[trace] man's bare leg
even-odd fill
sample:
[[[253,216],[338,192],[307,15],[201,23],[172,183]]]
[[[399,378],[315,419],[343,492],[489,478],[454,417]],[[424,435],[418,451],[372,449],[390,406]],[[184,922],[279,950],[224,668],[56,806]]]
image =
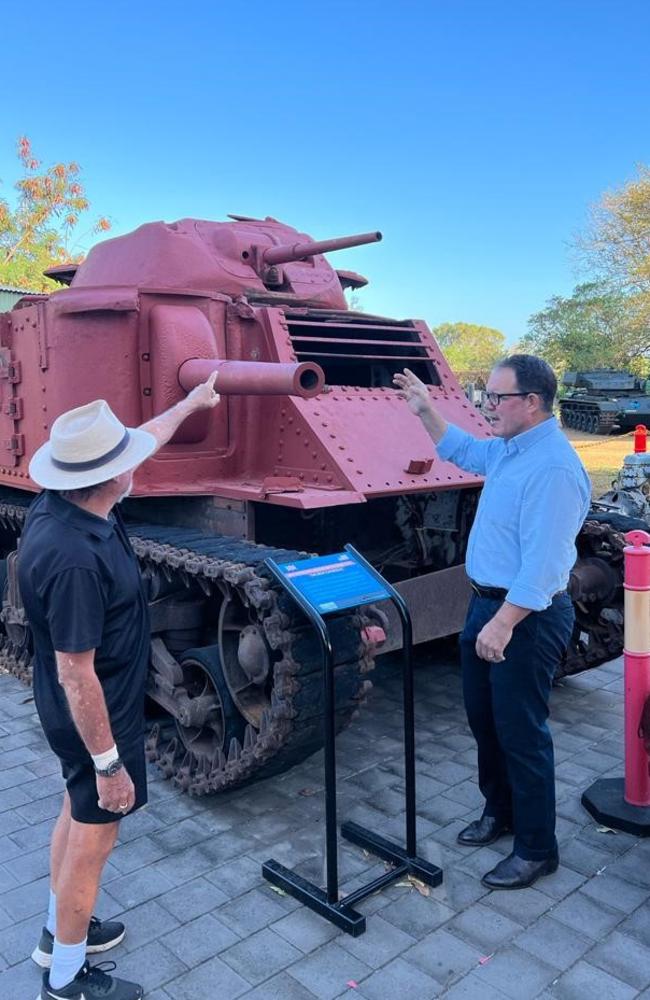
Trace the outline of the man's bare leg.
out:
[[[65,790],[61,811],[54,829],[51,842],[50,857],[50,885],[52,892],[57,893],[57,883],[68,841],[71,817],[69,793]]]
[[[75,944],[85,939],[98,892],[102,871],[115,843],[119,827],[119,820],[106,824],[81,824],[70,817],[65,849],[56,878],[57,918],[57,940],[63,944]]]

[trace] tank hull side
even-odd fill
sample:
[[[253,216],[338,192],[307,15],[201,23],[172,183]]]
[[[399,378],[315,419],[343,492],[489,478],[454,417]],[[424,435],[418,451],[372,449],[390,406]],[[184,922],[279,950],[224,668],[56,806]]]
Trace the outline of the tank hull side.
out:
[[[283,309],[228,303],[223,296],[203,296],[123,287],[89,288],[81,286],[59,292],[44,301],[13,312],[2,328],[0,364],[5,363],[2,390],[0,483],[36,490],[28,475],[28,458],[47,440],[53,420],[65,410],[104,397],[126,426],[137,426],[184,397],[177,370],[188,357],[294,363],[299,360]],[[186,422],[173,440],[137,472],[134,496],[208,495],[310,509],[363,502],[369,498],[480,484],[480,479],[441,461],[423,427],[388,384],[376,385],[334,385],[312,400],[286,396],[223,396],[215,410]],[[487,424],[465,398],[426,325],[406,320],[398,329],[410,339],[402,351],[406,363],[426,364],[431,373],[429,393],[447,419],[480,436],[490,436]],[[386,348],[370,347],[360,364],[381,369]],[[328,312],[327,325],[350,326],[346,313]],[[319,311],[302,310],[301,314],[325,331]],[[359,350],[353,331],[343,350]],[[397,353],[390,371],[403,362]],[[334,338],[340,351],[341,337]]]

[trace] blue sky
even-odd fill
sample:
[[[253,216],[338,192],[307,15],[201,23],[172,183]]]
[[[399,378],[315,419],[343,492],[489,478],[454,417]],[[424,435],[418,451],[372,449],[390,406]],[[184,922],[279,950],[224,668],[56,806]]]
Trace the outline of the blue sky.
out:
[[[78,160],[95,213],[109,215],[116,235],[149,220],[194,217],[223,220],[228,212],[275,216],[318,238],[382,229],[383,243],[336,254],[336,265],[363,272],[372,282],[360,295],[364,310],[393,316],[480,323],[497,327],[513,342],[525,329],[527,318],[553,294],[569,294],[577,279],[567,243],[585,223],[588,207],[605,191],[634,178],[637,163],[650,163],[650,3],[646,0],[549,0],[386,2],[323,0],[319,3],[199,0],[176,4],[114,0],[104,5],[70,0],[60,8],[37,0],[26,6],[2,5],[4,91],[0,114],[0,192],[7,196],[17,175],[15,139],[25,132],[43,161]]]

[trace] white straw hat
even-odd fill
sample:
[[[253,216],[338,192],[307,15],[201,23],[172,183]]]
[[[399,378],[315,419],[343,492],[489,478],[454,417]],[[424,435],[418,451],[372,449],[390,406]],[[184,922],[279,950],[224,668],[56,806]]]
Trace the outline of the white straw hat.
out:
[[[39,486],[51,489],[77,489],[99,484],[136,467],[152,454],[158,444],[153,435],[139,429],[127,428],[121,423],[104,400],[98,400],[61,414],[53,423],[49,441],[37,450],[29,463],[29,475]]]

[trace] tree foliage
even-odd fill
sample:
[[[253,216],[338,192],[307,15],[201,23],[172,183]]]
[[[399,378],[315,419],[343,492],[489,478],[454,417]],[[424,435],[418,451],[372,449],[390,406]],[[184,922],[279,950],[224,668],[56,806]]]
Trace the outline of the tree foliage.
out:
[[[650,331],[645,329],[628,296],[625,292],[613,290],[606,282],[591,282],[577,286],[571,297],[553,296],[545,308],[531,317],[528,324],[528,332],[519,345],[519,350],[544,357],[559,375],[566,370],[585,370],[603,367],[630,369],[645,375],[647,368],[646,355],[650,338]]]
[[[75,162],[59,163],[46,167],[33,155],[29,139],[23,136],[18,139],[17,152],[23,174],[14,186],[17,193],[13,207],[5,198],[0,198],[0,283],[36,291],[48,291],[59,286],[43,276],[44,269],[59,264],[78,261],[83,256],[74,252],[74,242],[80,217],[90,208],[80,177],[80,168]],[[107,231],[111,223],[102,216],[91,225],[90,232],[94,234]]]
[[[639,170],[639,177],[616,191],[606,193],[598,204],[592,209],[590,223],[585,233],[577,240],[577,246],[589,268],[619,291],[634,295],[641,294],[650,295],[650,168],[642,166]]]
[[[637,178],[615,191],[606,193],[592,210],[588,227],[575,243],[583,268],[595,279],[578,286],[570,297],[555,296],[529,320],[527,333],[520,345],[520,349],[541,355],[561,374],[564,370],[609,367],[631,370],[646,376],[650,370],[650,168],[641,167]]]
[[[650,167],[640,166],[637,178],[615,191],[606,193],[592,210],[589,224],[585,232],[575,243],[583,264],[625,306],[624,338],[627,342],[629,356],[634,360],[650,353]]]
[[[438,342],[451,368],[457,372],[480,371],[489,371],[497,361],[506,354],[506,338],[501,332],[493,328],[472,324],[456,322],[442,324],[432,330],[434,336]]]

